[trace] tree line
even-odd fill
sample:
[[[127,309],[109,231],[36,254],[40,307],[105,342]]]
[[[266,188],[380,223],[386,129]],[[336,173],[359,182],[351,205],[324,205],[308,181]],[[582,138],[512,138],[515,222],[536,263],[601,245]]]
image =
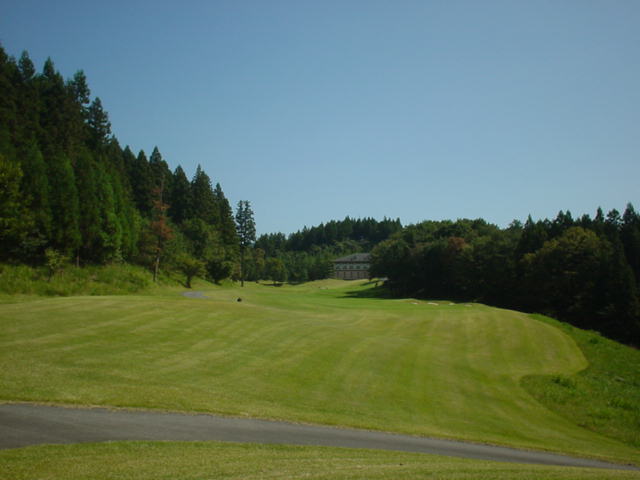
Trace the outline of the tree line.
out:
[[[122,148],[112,132],[108,115],[98,97],[93,99],[84,73],[80,71],[66,81],[48,58],[39,74],[26,51],[17,59],[10,57],[0,46],[0,215],[0,261],[38,265],[48,258],[65,257],[79,266],[123,261],[148,266],[156,276],[161,265],[181,268],[190,275],[204,275],[216,281],[240,273],[239,256],[241,244],[232,210],[219,183],[214,184],[200,165],[190,180],[180,165],[172,172],[156,146],[148,158],[143,150],[136,154],[127,146]]]
[[[483,220],[428,221],[408,226],[374,248],[372,252],[372,275],[388,278],[386,285],[393,295],[408,295],[425,298],[448,298],[463,301],[476,301],[503,307],[548,314],[582,328],[594,329],[619,340],[636,345],[640,343],[640,216],[629,203],[622,215],[615,208],[605,216],[600,208],[593,219],[588,214],[574,220],[570,212],[560,212],[555,219],[533,221],[530,215],[524,224],[515,220],[508,228],[502,229]]]
[[[306,227],[287,236],[282,233],[263,234],[256,240],[253,251],[253,262],[247,273],[249,279],[261,278],[282,281],[302,282],[327,278],[332,275],[332,260],[337,257],[353,253],[370,251],[374,246],[402,228],[400,220],[384,219],[380,221],[370,218],[353,219],[348,216],[343,220],[334,220],[311,227]]]
[[[81,70],[65,80],[49,58],[38,73],[26,50],[18,59],[9,56],[0,45],[0,239],[0,261],[36,265],[47,264],[50,270],[71,261],[78,266],[122,262],[143,265],[151,269],[155,280],[163,267],[182,270],[188,287],[195,276],[203,276],[218,283],[225,278],[300,282],[328,277],[331,273],[331,260],[339,255],[367,250],[402,227],[399,220],[345,219],[307,228],[287,236],[281,233],[261,235],[255,242],[255,225],[250,204],[244,201],[239,202],[235,217],[219,183],[214,184],[200,165],[190,180],[180,165],[172,171],[156,146],[149,157],[143,150],[135,153],[128,146],[122,147],[112,132],[109,117],[99,97],[92,98],[85,74]]]

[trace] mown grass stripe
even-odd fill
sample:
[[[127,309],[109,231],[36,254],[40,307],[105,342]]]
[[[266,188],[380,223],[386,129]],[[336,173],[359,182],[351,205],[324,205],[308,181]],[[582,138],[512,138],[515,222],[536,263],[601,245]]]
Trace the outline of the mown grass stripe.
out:
[[[637,458],[637,450],[583,429],[544,409],[519,386],[522,376],[539,373],[573,374],[585,365],[585,359],[573,340],[562,331],[517,312],[476,305],[470,306],[353,297],[353,292],[367,288],[357,283],[328,282],[320,285],[276,288],[252,284],[239,288],[210,288],[203,299],[187,299],[177,294],[122,297],[68,298],[0,305],[0,398],[141,407],[245,415],[430,435],[622,459]]]

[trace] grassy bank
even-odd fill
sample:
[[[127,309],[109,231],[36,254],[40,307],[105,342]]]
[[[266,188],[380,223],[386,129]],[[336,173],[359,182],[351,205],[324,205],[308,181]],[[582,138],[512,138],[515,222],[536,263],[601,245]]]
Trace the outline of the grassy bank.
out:
[[[589,363],[588,368],[574,375],[543,375],[529,376],[523,379],[523,384],[527,391],[546,406],[576,424],[619,440],[640,449],[640,351],[605,338],[595,332],[582,330],[540,315],[534,315],[535,318],[561,329],[579,345]]]
[[[79,268],[72,265],[67,265],[60,271],[56,272],[50,281],[48,270],[44,267],[31,267],[23,265],[12,265],[0,264],[0,302],[14,300],[19,296],[56,296],[89,295],[118,295],[138,293],[157,287],[152,283],[152,274],[142,267],[124,264],[117,264],[101,266],[86,266]],[[160,278],[159,284],[165,286],[173,285],[178,286],[181,279],[164,274]]]
[[[0,318],[0,399],[209,412],[431,435],[629,461],[638,460],[638,449],[582,428],[541,406],[521,387],[521,377],[536,374],[571,376],[588,365],[576,343],[558,328],[516,312],[475,305],[369,298],[366,284],[326,281],[303,285],[278,287],[250,284],[245,287],[209,288],[204,299],[184,298],[175,289],[139,296],[49,298],[27,303],[2,305]]]
[[[309,479],[324,480],[426,478],[456,480],[510,480],[516,478],[526,480],[595,480],[638,479],[638,472],[526,465],[451,458],[431,455],[334,448],[215,443],[119,442],[118,443],[31,447],[0,452],[0,479],[26,480],[35,478],[53,480],[77,480],[90,478],[94,480],[147,480],[170,479],[174,480],[241,479]]]

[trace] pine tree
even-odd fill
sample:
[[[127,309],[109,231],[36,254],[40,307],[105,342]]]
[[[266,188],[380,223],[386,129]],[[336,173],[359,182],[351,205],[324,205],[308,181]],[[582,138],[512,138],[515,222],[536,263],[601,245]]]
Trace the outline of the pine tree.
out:
[[[16,120],[15,145],[20,149],[27,149],[29,144],[36,143],[36,140],[40,135],[41,128],[39,111],[40,107],[39,93],[37,85],[38,81],[35,75],[35,68],[26,51],[22,53],[19,64],[19,75],[20,81],[16,87],[17,95],[16,99],[17,115]]]
[[[80,70],[75,73],[73,78],[68,84],[73,98],[81,108],[81,112],[88,114],[84,107],[90,103],[90,89],[89,89],[86,76],[82,70]]]
[[[207,174],[203,171],[199,164],[191,184],[192,202],[192,213],[195,218],[199,218],[211,225],[219,225],[219,211],[216,204],[216,198],[212,188],[210,179]]]
[[[191,206],[192,202],[191,185],[188,180],[184,171],[179,165],[175,170],[173,175],[170,201],[169,215],[175,224],[180,225],[191,216]]]
[[[640,217],[630,202],[626,208],[622,218],[621,239],[624,249],[626,259],[632,270],[637,284],[640,285]]]
[[[237,234],[232,210],[228,201],[225,196],[219,183],[217,183],[214,192],[216,201],[219,211],[219,216],[220,220],[219,224],[219,228],[224,244],[228,246],[237,246]]]
[[[25,245],[27,249],[26,255],[42,253],[42,248],[47,242],[51,235],[52,223],[52,214],[49,199],[49,182],[47,168],[43,157],[35,141],[31,140],[20,153],[23,174],[21,188],[27,208],[33,216],[34,222],[34,227],[29,240],[30,245]]]
[[[149,165],[153,179],[153,183],[154,187],[162,185],[165,192],[169,192],[171,189],[172,174],[167,164],[163,159],[158,147],[156,145],[149,159]]]
[[[79,226],[79,207],[75,176],[69,160],[64,154],[58,154],[51,157],[48,163],[49,187],[49,197],[52,215],[52,240],[56,248],[67,254],[76,253],[81,241]]]
[[[90,91],[83,72],[79,71],[75,74],[73,79],[67,81],[65,85],[65,96],[63,117],[65,122],[65,126],[67,139],[67,153],[73,158],[80,149],[86,148],[88,132],[87,122],[88,116],[88,110],[86,106],[89,102]]]
[[[108,118],[107,112],[103,109],[101,101],[99,97],[96,97],[87,110],[87,122],[89,129],[89,136],[92,147],[97,150],[104,148],[108,142],[111,131],[111,124]]]
[[[34,76],[36,72],[35,66],[29,56],[28,51],[23,51],[19,60],[18,64],[21,78],[23,82],[27,82],[31,80]]]
[[[0,152],[0,258],[6,260],[10,259],[15,252],[16,248],[29,230],[31,221],[28,211],[24,208],[24,204],[20,189],[22,176],[22,172],[18,163],[7,159]]]
[[[0,45],[0,150],[0,154],[3,154],[6,160],[15,158],[15,151],[12,140],[15,136],[18,125],[18,112],[17,101],[18,97],[15,86],[15,79],[18,74],[16,65],[12,58],[8,57]]]
[[[143,216],[148,217],[151,215],[153,200],[153,181],[151,169],[145,154],[141,149],[132,166],[130,177],[130,181],[135,205]]]
[[[141,219],[139,211],[136,209],[130,193],[128,189],[124,184],[126,180],[125,178],[112,177],[112,187],[116,214],[119,220],[122,234],[121,245],[121,255],[124,260],[131,259],[138,253],[138,246],[141,230]]]
[[[240,277],[241,281],[241,286],[244,286],[244,280],[245,266],[244,264],[246,249],[252,246],[255,241],[256,236],[255,221],[254,223],[253,213],[249,201],[244,201],[240,200],[238,204],[236,216],[235,218],[237,227],[237,231],[240,249],[241,259],[240,267],[241,267]]]
[[[65,118],[67,95],[62,76],[56,71],[52,59],[48,58],[44,65],[42,74],[37,77],[37,87],[40,93],[39,97],[40,101],[39,117],[41,125],[39,143],[44,156],[47,160],[51,157],[69,152],[69,144]]]
[[[81,207],[79,210],[78,224],[81,238],[81,243],[79,251],[76,257],[76,263],[79,267],[81,257],[89,260],[95,254],[95,250],[100,243],[101,233],[100,222],[101,200],[98,194],[97,181],[96,177],[97,167],[94,162],[91,153],[84,148],[75,159],[75,171],[74,169],[79,204]]]

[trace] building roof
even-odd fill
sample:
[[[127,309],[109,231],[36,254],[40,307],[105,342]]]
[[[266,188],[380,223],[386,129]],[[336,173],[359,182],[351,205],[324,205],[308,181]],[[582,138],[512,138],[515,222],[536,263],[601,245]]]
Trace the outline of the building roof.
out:
[[[359,262],[370,262],[371,253],[358,253],[349,255],[333,260],[334,263],[338,263]]]

